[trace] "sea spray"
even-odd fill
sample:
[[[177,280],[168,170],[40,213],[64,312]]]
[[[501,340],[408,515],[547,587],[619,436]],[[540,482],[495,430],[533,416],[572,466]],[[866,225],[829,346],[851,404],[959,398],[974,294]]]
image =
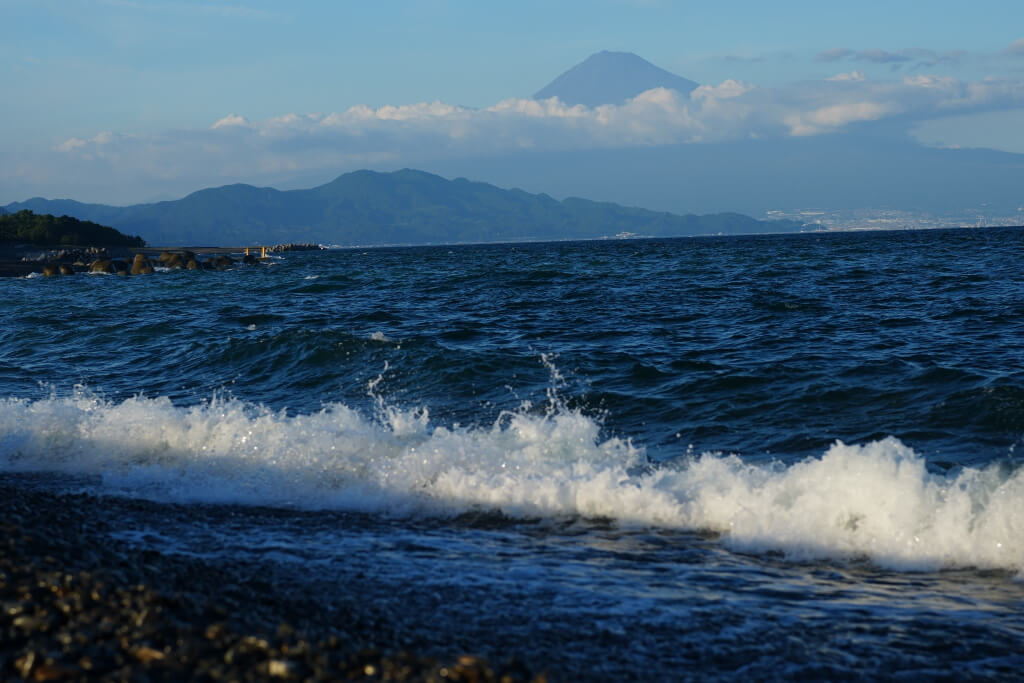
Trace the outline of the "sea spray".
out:
[[[1024,520],[1024,476],[1021,469],[994,464],[981,469],[966,468],[952,475],[930,473],[923,458],[897,439],[889,438],[862,445],[834,444],[822,457],[769,467],[746,464],[737,456],[704,455],[680,464],[666,485],[678,495],[685,524],[723,532],[730,546],[747,551],[780,551],[793,559],[802,561],[825,557],[865,558],[892,569],[922,570],[970,566],[1024,569]]]

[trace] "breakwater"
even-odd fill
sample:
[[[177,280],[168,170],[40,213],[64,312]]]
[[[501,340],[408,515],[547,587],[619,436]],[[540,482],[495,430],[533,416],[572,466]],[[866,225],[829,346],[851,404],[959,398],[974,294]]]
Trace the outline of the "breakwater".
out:
[[[325,248],[316,243],[285,243],[283,244],[228,247],[73,247],[45,250],[34,247],[11,245],[0,251],[0,276],[14,276],[23,277],[35,274],[46,276],[70,275],[87,272],[128,275],[153,273],[161,269],[222,270],[237,264],[254,265],[271,254],[300,251],[319,251]]]
[[[184,249],[154,248],[67,248],[56,250],[24,253],[19,257],[0,258],[0,276],[31,276],[35,274],[46,276],[73,275],[77,273],[99,273],[123,275],[149,274],[162,270],[223,270],[237,264],[254,265],[267,257],[274,247],[257,246],[253,247],[197,247]]]

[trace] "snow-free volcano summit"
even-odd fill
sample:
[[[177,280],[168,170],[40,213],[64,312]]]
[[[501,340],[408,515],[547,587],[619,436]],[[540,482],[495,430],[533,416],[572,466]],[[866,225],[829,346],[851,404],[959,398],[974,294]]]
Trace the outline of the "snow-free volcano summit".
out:
[[[537,101],[554,97],[569,105],[581,104],[590,107],[611,104],[618,105],[646,91],[656,88],[672,89],[683,95],[688,95],[698,87],[697,83],[664,70],[633,53],[602,51],[593,55],[560,75],[532,96]]]

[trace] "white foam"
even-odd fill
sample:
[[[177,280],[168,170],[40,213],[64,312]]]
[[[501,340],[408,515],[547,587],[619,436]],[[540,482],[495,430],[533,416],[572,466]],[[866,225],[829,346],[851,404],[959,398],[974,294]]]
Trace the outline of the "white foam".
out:
[[[682,457],[666,466],[649,467],[643,449],[619,438],[602,439],[598,422],[581,413],[554,406],[544,415],[505,412],[492,426],[474,428],[435,426],[426,409],[402,410],[379,401],[374,419],[335,403],[314,414],[290,416],[232,399],[216,398],[199,406],[180,407],[163,398],[135,397],[117,404],[80,390],[66,398],[0,400],[0,470],[55,471],[101,475],[105,485],[123,493],[159,499],[366,510],[404,514],[451,514],[478,508],[496,508],[511,516],[548,517],[575,515],[607,517],[622,523],[717,531],[732,547],[754,551],[781,551],[793,559],[865,557],[882,566],[907,570],[973,566],[1024,570],[1024,471],[996,465],[945,476],[928,472],[923,458],[894,438],[857,446],[837,443],[821,456],[792,464],[754,465],[738,457],[709,454]]]

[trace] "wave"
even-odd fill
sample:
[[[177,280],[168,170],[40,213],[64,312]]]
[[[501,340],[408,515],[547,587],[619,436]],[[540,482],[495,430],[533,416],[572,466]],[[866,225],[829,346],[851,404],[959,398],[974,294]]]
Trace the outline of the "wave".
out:
[[[941,473],[930,471],[923,457],[893,437],[856,446],[837,442],[820,456],[793,463],[753,464],[736,455],[686,454],[666,463],[650,463],[643,448],[620,438],[602,438],[600,421],[553,401],[542,412],[526,405],[485,427],[433,426],[427,409],[399,409],[377,397],[376,414],[369,418],[342,404],[328,404],[313,414],[291,415],[222,396],[192,407],[176,406],[168,398],[139,396],[111,403],[79,387],[72,396],[38,399],[0,398],[0,471],[50,471],[99,476],[106,491],[164,501],[225,503],[368,511],[404,515],[452,515],[483,508],[516,518],[575,516],[608,518],[624,524],[712,531],[730,548],[750,552],[779,552],[796,562],[820,558],[867,559],[880,566],[902,570],[976,567],[1024,570],[1024,470],[1002,463]]]

